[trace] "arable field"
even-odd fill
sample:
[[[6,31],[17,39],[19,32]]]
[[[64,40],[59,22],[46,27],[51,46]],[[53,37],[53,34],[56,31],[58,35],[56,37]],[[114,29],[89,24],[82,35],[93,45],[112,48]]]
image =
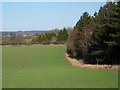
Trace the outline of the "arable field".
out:
[[[65,59],[64,57],[66,48],[65,45],[47,45],[45,46],[41,45],[37,45],[35,46],[14,46],[16,47],[10,46],[3,46],[2,49],[3,49],[2,56],[2,72],[3,77],[2,82],[2,87],[5,88],[118,88],[118,74],[116,71],[102,70],[91,69],[74,67],[69,64]]]

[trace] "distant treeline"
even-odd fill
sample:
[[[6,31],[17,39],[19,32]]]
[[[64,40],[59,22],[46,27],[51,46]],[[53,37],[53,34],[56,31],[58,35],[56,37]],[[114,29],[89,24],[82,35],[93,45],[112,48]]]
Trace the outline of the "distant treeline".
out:
[[[71,31],[68,37],[67,44],[67,53],[68,53],[70,57],[75,58],[82,61],[83,63],[92,64],[118,64],[120,59],[120,1],[118,2],[110,2],[106,3],[103,7],[100,7],[99,11],[94,13],[94,14],[95,15],[91,16],[86,12],[84,12],[82,16],[81,16],[79,20],[76,24],[73,31]]]
[[[38,34],[40,33],[32,34],[20,34],[16,33],[18,34],[14,33],[4,34],[2,36],[2,45],[27,45],[38,44],[42,44],[46,45],[51,44],[65,44],[68,37],[68,33],[72,30],[74,29],[71,28],[62,28],[64,29],[59,30],[61,29],[57,29],[45,32]]]
[[[66,28],[63,28],[63,30],[59,30],[57,33],[53,32],[44,33],[40,34],[37,34],[36,37],[33,38],[32,41],[33,44],[40,44],[38,43],[46,45],[47,44],[65,44],[66,41],[68,37],[68,32]]]
[[[33,36],[23,36],[21,33],[20,35],[13,33],[9,33],[11,34],[2,35],[2,43],[0,44],[5,45],[24,45],[22,44],[26,45],[30,45],[31,43],[31,38],[32,40]]]

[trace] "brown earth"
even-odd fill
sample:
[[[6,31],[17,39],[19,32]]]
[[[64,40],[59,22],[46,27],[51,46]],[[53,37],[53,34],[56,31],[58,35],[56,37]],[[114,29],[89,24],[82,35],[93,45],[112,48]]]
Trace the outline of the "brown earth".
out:
[[[107,69],[108,70],[120,71],[120,69],[118,68],[118,65],[92,65],[92,64],[83,64],[83,63],[79,62],[83,60],[77,60],[69,57],[69,55],[67,53],[65,54],[65,58],[71,65],[75,67],[82,67],[82,68],[91,68],[91,69]],[[119,69],[119,70],[118,70]]]

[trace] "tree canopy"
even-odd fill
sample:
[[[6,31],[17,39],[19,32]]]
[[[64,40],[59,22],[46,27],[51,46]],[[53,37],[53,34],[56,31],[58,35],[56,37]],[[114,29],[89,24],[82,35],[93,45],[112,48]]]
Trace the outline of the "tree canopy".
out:
[[[69,57],[80,59],[84,62],[83,63],[101,64],[118,64],[118,60],[120,59],[119,54],[118,56],[120,49],[120,24],[119,20],[120,6],[120,2],[107,2],[104,6],[99,9],[98,13],[96,13],[95,11],[94,16],[90,16],[87,12],[84,12],[82,16],[81,16],[79,20],[76,24],[73,31],[69,34],[67,42],[67,53],[71,56]]]

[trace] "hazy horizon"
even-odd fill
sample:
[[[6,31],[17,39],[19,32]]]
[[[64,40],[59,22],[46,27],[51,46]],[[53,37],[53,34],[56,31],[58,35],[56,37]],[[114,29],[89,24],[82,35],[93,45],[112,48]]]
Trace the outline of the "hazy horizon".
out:
[[[3,31],[4,30],[0,31],[1,32],[25,32],[38,31],[52,31],[50,30],[7,30]],[[53,28],[53,30],[54,30],[54,29]]]

